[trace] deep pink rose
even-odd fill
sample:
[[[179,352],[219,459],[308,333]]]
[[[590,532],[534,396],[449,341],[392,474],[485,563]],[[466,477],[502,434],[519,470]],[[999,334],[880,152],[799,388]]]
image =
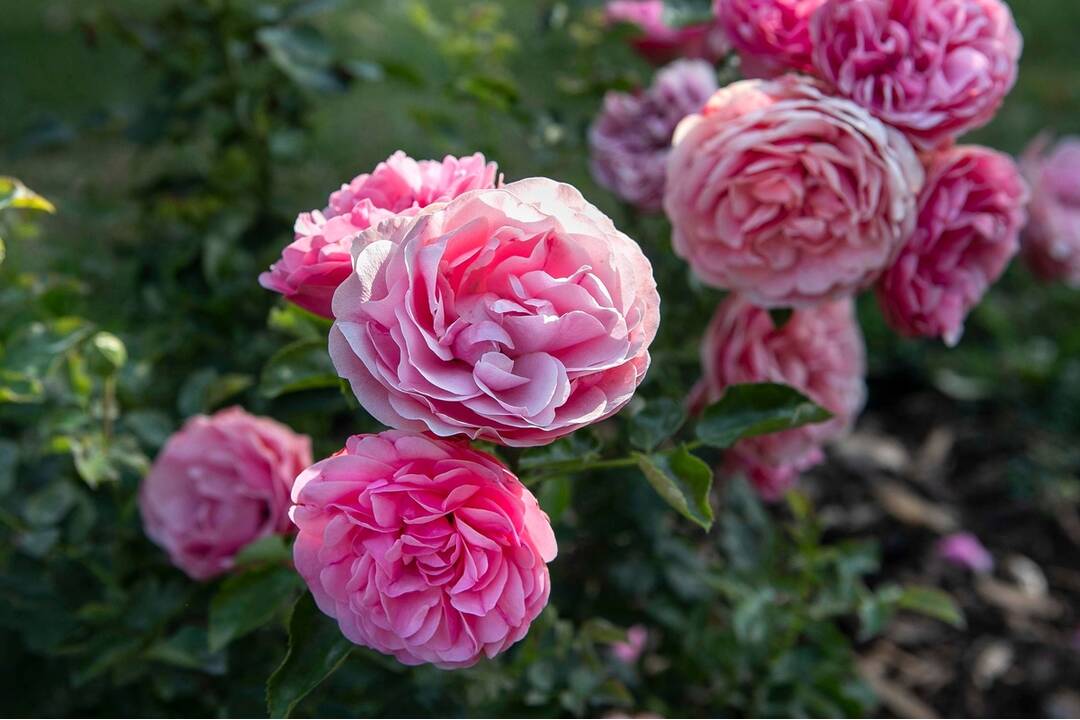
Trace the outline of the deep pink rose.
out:
[[[811,14],[826,0],[714,0],[716,15],[741,59],[743,74],[747,77],[771,77],[791,70],[805,72],[812,69],[809,23]]]
[[[695,23],[679,27],[669,26],[665,20],[665,0],[608,0],[605,9],[605,17],[609,23],[627,23],[637,27],[640,34],[632,40],[633,46],[641,56],[654,63],[661,64],[679,58],[699,58],[713,63],[724,57],[731,49],[723,29],[714,22]]]
[[[1021,167],[1031,187],[1030,220],[1024,235],[1023,248],[1025,259],[1034,273],[1044,280],[1062,280],[1074,287],[1080,287],[1080,137],[1066,137],[1052,147],[1049,137],[1044,135],[1036,139],[1025,152],[1021,159]]]
[[[846,431],[862,408],[865,396],[865,348],[851,300],[834,301],[794,311],[783,325],[777,328],[771,314],[732,294],[719,306],[700,347],[703,372],[700,390],[707,402],[719,401],[729,385],[766,382],[783,383],[797,389],[835,415],[829,421],[740,441],[727,453],[727,468],[744,472],[765,499],[777,499],[795,482],[799,473],[823,460],[822,445]]]
[[[990,121],[1015,82],[1023,41],[1006,4],[1000,0],[830,0],[811,18],[814,66],[821,76],[836,86],[839,92],[870,110],[880,119],[904,131],[919,149],[931,149]]]
[[[1019,249],[1019,234],[1025,220],[1026,186],[1015,163],[1003,154],[979,146],[955,146],[927,158],[927,182],[919,198],[918,226],[893,265],[883,275],[878,286],[878,299],[889,325],[907,336],[942,337],[949,346],[957,344],[963,331],[965,317],[1002,273]]]
[[[247,544],[265,536],[290,532],[291,526],[288,516],[290,490],[298,473],[311,463],[311,440],[270,419],[252,416],[236,406],[209,416],[193,416],[169,439],[140,487],[138,502],[145,533],[167,552],[172,562],[194,579],[206,579],[230,570],[234,555]]]
[[[502,652],[525,635],[531,622],[547,604],[550,586],[547,565],[557,554],[556,542],[548,518],[530,492],[496,458],[456,442],[391,430],[375,435],[351,436],[343,451],[306,469],[294,484],[291,517],[299,530],[293,558],[321,610],[338,621],[342,633],[351,641],[393,656],[406,665],[432,663],[442,668],[464,667]]]
[[[649,366],[648,349],[659,323],[659,301],[650,265],[638,246],[571,186],[535,177],[492,190],[475,191],[412,218],[397,218],[367,231],[353,247],[356,271],[341,285],[334,299],[335,323],[330,334],[330,354],[340,375],[349,380],[358,401],[378,420],[393,427],[447,436],[460,434],[513,446],[541,445],[615,413],[629,401]]]
[[[360,175],[331,195],[326,209],[299,214],[294,227],[295,240],[283,250],[281,259],[258,278],[264,288],[283,294],[290,301],[316,314],[331,318],[331,302],[335,289],[351,272],[351,244],[357,233],[383,220],[399,214],[410,215],[431,204],[449,200],[469,190],[496,186],[497,167],[478,153],[461,159],[448,156],[441,162],[429,160],[416,161],[399,150],[369,174]]]
[[[684,117],[701,109],[705,102],[717,89],[716,74],[711,64],[698,60],[679,60],[659,71],[650,87],[642,92],[633,94],[611,91],[606,94],[602,111],[589,130],[590,167],[597,182],[612,191],[621,199],[646,211],[658,211],[662,203],[667,161],[675,128]]]
[[[916,153],[900,133],[892,130],[850,101],[829,96],[807,77],[788,75],[773,81],[741,81],[718,91],[700,112],[685,119],[676,131],[674,148],[669,158],[664,208],[673,225],[673,248],[706,284],[741,292],[758,306],[800,306],[849,295],[868,285],[891,263],[914,225],[916,198],[924,177]]]
[[[966,532],[957,532],[942,538],[937,545],[937,552],[940,557],[951,563],[979,573],[985,573],[991,571],[994,565],[993,556],[974,534]]]

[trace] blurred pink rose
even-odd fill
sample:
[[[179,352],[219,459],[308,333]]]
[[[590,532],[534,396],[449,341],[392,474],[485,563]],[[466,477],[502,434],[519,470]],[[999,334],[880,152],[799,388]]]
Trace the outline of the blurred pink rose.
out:
[[[316,314],[331,318],[331,299],[336,288],[351,272],[351,244],[357,233],[382,220],[401,214],[414,214],[430,204],[449,200],[469,190],[496,186],[497,167],[478,153],[460,159],[448,156],[441,162],[429,160],[416,161],[399,150],[369,174],[359,175],[330,196],[327,209],[299,214],[294,227],[295,240],[283,250],[281,259],[258,278],[264,288],[283,294],[290,301]]]
[[[803,72],[812,70],[809,23],[811,14],[826,0],[714,0],[715,12],[729,39],[741,58],[743,75],[747,77],[769,77],[792,70]]]
[[[539,446],[613,414],[629,401],[649,366],[649,347],[659,323],[659,300],[650,264],[637,245],[571,186],[535,177],[492,190],[475,191],[412,218],[397,218],[370,229],[354,247],[356,272],[342,284],[334,299],[335,323],[330,334],[330,354],[340,375],[349,380],[357,399],[378,420],[393,427],[447,436],[459,434],[513,446]]]
[[[700,58],[713,63],[724,57],[731,49],[724,31],[714,22],[695,23],[679,27],[669,26],[665,20],[665,0],[608,0],[605,9],[605,17],[609,23],[627,23],[637,27],[641,34],[632,40],[633,46],[641,56],[658,65],[679,58]]]
[[[813,59],[817,72],[843,94],[859,103],[884,121],[904,131],[919,149],[931,149],[990,121],[1015,82],[1023,41],[1006,4],[1000,0],[829,0],[811,19]]]
[[[1023,248],[1025,259],[1034,273],[1044,280],[1062,280],[1074,287],[1080,287],[1080,137],[1067,137],[1052,147],[1049,136],[1044,135],[1036,139],[1025,152],[1021,159],[1021,167],[1031,187],[1030,220],[1024,235]]]
[[[915,152],[901,134],[879,122],[851,101],[826,95],[818,84],[805,77],[788,75],[774,81],[739,81],[716,93],[701,112],[685,119],[676,130],[674,148],[669,159],[664,209],[673,224],[673,248],[707,284],[740,292],[753,302],[766,307],[801,306],[849,295],[868,285],[892,262],[914,225],[916,198],[924,176]]]
[[[845,432],[861,410],[865,397],[865,348],[851,300],[834,301],[794,311],[783,325],[777,328],[770,313],[733,294],[719,306],[701,343],[703,375],[698,392],[710,403],[720,399],[729,385],[765,382],[783,383],[797,389],[835,415],[830,421],[740,441],[726,454],[727,470],[745,472],[765,499],[776,500],[794,483],[800,472],[823,461],[822,445]]]
[[[994,561],[992,556],[975,535],[967,532],[959,532],[948,535],[938,542],[937,549],[938,555],[949,562],[969,569],[975,572],[984,573],[993,569]]]
[[[908,336],[942,337],[948,346],[956,345],[963,331],[965,317],[1002,273],[1019,249],[1019,234],[1025,220],[1026,186],[1015,163],[1008,156],[980,146],[955,146],[927,158],[927,181],[919,200],[918,226],[893,265],[883,274],[876,292],[889,326]]]
[[[172,562],[194,579],[206,579],[230,570],[237,552],[252,541],[266,536],[290,532],[289,493],[297,474],[311,463],[311,440],[270,419],[252,416],[236,406],[209,416],[193,416],[166,443],[140,487],[138,502],[145,533],[168,553]]]
[[[464,667],[502,652],[525,635],[530,624],[547,603],[550,586],[547,565],[557,554],[556,542],[549,521],[530,492],[497,459],[458,443],[393,430],[374,435],[351,436],[343,451],[306,469],[294,484],[291,517],[299,530],[293,558],[321,610],[338,621],[342,633],[351,641],[391,655],[407,665],[432,663],[442,668]]]
[[[651,86],[643,92],[632,94],[612,91],[606,94],[602,111],[589,130],[590,168],[598,183],[612,191],[621,199],[647,211],[656,211],[661,208],[667,161],[675,128],[686,115],[698,111],[717,88],[716,74],[712,66],[701,60],[679,60],[658,72]]]
[[[625,640],[613,644],[611,648],[614,656],[623,663],[630,665],[636,663],[645,649],[648,639],[648,631],[643,625],[634,625],[627,629]]]

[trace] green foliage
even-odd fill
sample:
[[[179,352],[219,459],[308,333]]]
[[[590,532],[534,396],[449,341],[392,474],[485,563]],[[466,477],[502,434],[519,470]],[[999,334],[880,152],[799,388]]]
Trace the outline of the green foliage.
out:
[[[769,383],[730,386],[720,400],[707,408],[697,427],[698,438],[704,443],[719,448],[728,448],[740,439],[794,428],[810,423],[822,422],[830,418],[831,414],[791,387]]]

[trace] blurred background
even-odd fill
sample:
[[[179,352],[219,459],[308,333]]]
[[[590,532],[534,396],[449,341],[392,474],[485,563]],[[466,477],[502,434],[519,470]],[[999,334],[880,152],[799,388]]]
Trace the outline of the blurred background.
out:
[[[14,175],[57,205],[56,215],[17,222],[5,234],[7,257],[0,269],[0,341],[9,350],[32,339],[43,382],[40,399],[0,409],[0,436],[21,447],[19,481],[0,482],[4,519],[0,618],[5,714],[263,714],[263,683],[284,652],[283,635],[270,628],[210,654],[190,632],[213,590],[188,587],[141,538],[130,499],[141,468],[185,415],[239,401],[315,436],[317,457],[335,451],[348,433],[376,427],[348,405],[312,331],[254,282],[289,240],[296,213],[324,205],[327,193],[401,148],[416,158],[484,152],[510,180],[541,174],[574,184],[645,246],[657,267],[665,319],[642,398],[680,397],[697,379],[697,337],[719,296],[696,285],[670,251],[666,222],[624,208],[589,177],[585,133],[605,91],[646,85],[653,70],[602,24],[598,3],[545,0],[189,0],[0,0],[0,175]],[[885,328],[871,297],[859,308],[870,360],[869,404],[853,435],[805,478],[800,502],[765,508],[735,482],[722,488],[717,527],[707,536],[675,522],[645,484],[599,474],[586,482],[557,479],[538,490],[561,538],[551,607],[522,646],[503,660],[460,673],[408,670],[359,654],[298,708],[299,714],[605,715],[1080,715],[1080,442],[1080,291],[1036,282],[1018,260],[971,316],[959,347],[900,339]],[[1009,0],[1025,42],[1019,82],[994,122],[970,140],[1018,154],[1040,131],[1080,135],[1079,3],[1074,0]],[[72,379],[74,336],[98,327],[120,335],[129,354],[113,397]],[[993,571],[973,574],[939,558],[938,540],[959,530],[974,533],[994,557]],[[85,426],[119,404],[118,429],[131,444],[98,449]],[[612,650],[623,628],[638,625],[648,632],[643,649],[628,662]],[[943,589],[957,604],[945,607],[936,595],[895,597],[901,584]],[[7,398],[38,392],[10,384]]]

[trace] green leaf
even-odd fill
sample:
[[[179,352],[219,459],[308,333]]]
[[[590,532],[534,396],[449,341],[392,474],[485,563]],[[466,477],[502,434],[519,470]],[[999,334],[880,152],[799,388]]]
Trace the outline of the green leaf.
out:
[[[44,396],[44,387],[39,379],[14,371],[0,369],[0,403],[14,403],[19,404],[40,402]]]
[[[14,441],[5,439],[0,439],[0,496],[6,495],[14,488],[16,479],[16,471],[19,455],[19,447]]]
[[[212,648],[207,651],[207,632],[201,627],[187,626],[182,628],[169,638],[159,642],[148,648],[146,655],[148,659],[187,669],[201,671],[213,675],[223,675],[226,670],[226,656]]]
[[[292,557],[292,552],[284,537],[285,536],[274,534],[255,540],[244,547],[236,554],[234,561],[237,566],[253,565],[263,563],[287,563]]]
[[[27,187],[18,179],[7,176],[0,176],[0,210],[7,208],[36,210],[51,213],[56,212],[53,204]]]
[[[267,681],[267,704],[270,718],[287,718],[299,702],[342,665],[354,647],[341,633],[336,624],[318,609],[310,593],[305,593],[295,604],[289,626],[289,646],[285,658]]]
[[[179,391],[178,400],[178,410],[183,417],[209,412],[217,408],[230,398],[244,391],[253,384],[253,377],[243,374],[232,374],[220,375],[216,369],[204,368],[189,376]]]
[[[562,475],[547,479],[541,484],[536,493],[537,499],[541,507],[549,516],[553,523],[558,523],[570,505],[573,493],[573,484],[569,476]]]
[[[273,355],[263,369],[260,385],[260,393],[268,398],[275,398],[284,394],[313,389],[337,387],[339,382],[338,375],[328,354],[326,338],[310,340],[301,340],[286,346]]]
[[[660,398],[655,400],[649,400],[643,410],[630,418],[629,439],[633,446],[647,452],[652,451],[676,432],[683,423],[686,416],[683,404],[668,398]]]
[[[210,603],[208,639],[211,651],[222,649],[232,641],[268,623],[301,584],[299,576],[293,568],[270,565],[227,577]]]
[[[965,619],[961,610],[950,595],[938,589],[924,586],[913,586],[904,587],[897,601],[898,607],[919,613],[940,620],[957,628],[963,628],[965,624]]]
[[[332,321],[309,312],[291,303],[286,303],[273,307],[270,311],[268,319],[268,326],[272,329],[299,340],[322,341],[325,347],[327,337]]]
[[[634,455],[642,472],[661,497],[684,516],[707,530],[711,528],[713,520],[713,512],[709,502],[709,494],[713,480],[713,473],[707,464],[689,452],[684,445],[667,453],[647,455],[636,453]]]
[[[523,471],[537,470],[543,472],[556,471],[560,466],[567,465],[580,466],[600,458],[599,447],[594,438],[586,432],[577,432],[567,437],[562,438],[546,446],[527,449],[519,458],[519,468]]]
[[[308,25],[293,26],[276,26],[264,27],[257,32],[257,38],[272,62],[296,84],[309,89],[324,92],[339,92],[345,88],[345,83],[332,69],[333,56],[330,46],[319,31]]]
[[[707,408],[697,427],[697,436],[706,444],[720,448],[728,448],[740,439],[786,430],[831,419],[832,414],[795,389],[785,385],[770,383],[731,385],[720,400]]]

